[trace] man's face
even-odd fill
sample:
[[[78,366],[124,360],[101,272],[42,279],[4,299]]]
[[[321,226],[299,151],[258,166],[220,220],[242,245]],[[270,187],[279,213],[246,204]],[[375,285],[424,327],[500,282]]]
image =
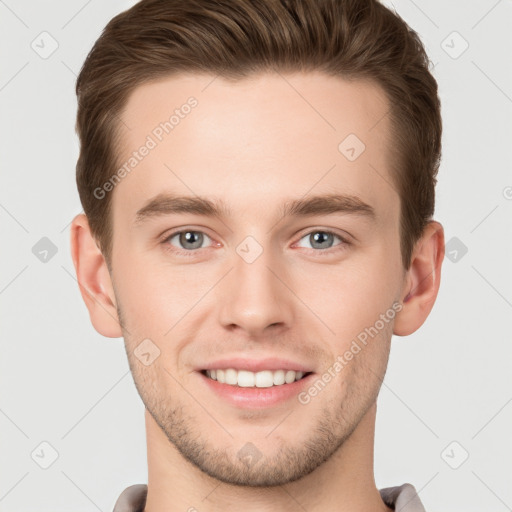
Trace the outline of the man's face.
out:
[[[138,391],[152,417],[183,456],[207,474],[226,482],[247,485],[279,485],[307,475],[336,452],[375,401],[386,369],[393,326],[392,304],[400,299],[403,283],[399,238],[399,198],[393,187],[388,101],[379,86],[361,81],[349,82],[321,74],[261,75],[234,83],[210,76],[183,75],[140,86],[131,96],[122,117],[124,121],[122,163],[145,143],[151,150],[114,189],[112,279],[129,361]],[[256,389],[242,388],[241,392],[254,398],[246,405],[233,401],[234,386],[222,395],[201,371],[224,359],[237,357],[252,361],[273,358],[282,358],[313,373],[296,385],[291,396],[266,403],[254,399]],[[164,194],[220,201],[230,211],[220,218],[193,212],[167,212],[160,206],[159,214],[135,215],[153,199]],[[374,216],[362,210],[282,215],[284,204],[323,195],[352,196],[372,207]],[[181,109],[172,132],[157,129],[192,96],[198,101],[194,107]],[[349,362],[345,356],[342,369],[335,365],[356,340],[360,348]],[[255,464],[247,464],[243,451],[251,450]],[[266,396],[282,388],[261,388]],[[367,332],[367,343],[361,343],[361,332]],[[308,393],[319,380],[325,384]],[[321,379],[327,372],[332,376],[327,383]],[[226,391],[229,384],[215,384]]]

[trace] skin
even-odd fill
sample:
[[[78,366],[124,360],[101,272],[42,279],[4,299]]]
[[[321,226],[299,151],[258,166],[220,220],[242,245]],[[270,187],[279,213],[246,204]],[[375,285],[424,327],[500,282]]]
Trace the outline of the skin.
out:
[[[387,99],[380,87],[370,82],[349,82],[319,73],[261,74],[236,82],[195,74],[175,76],[139,86],[132,94],[121,117],[128,127],[123,134],[122,162],[143,143],[154,128],[193,95],[199,103],[112,191],[113,237],[112,269],[110,273],[83,214],[74,217],[71,232],[72,255],[82,295],[96,331],[107,337],[123,337],[134,381],[145,405],[148,463],[148,493],[145,512],[189,510],[214,511],[294,511],[300,506],[309,511],[390,511],[381,499],[374,480],[373,457],[376,400],[387,365],[392,334],[406,336],[417,330],[429,315],[437,295],[444,252],[444,233],[440,223],[431,220],[415,247],[410,269],[402,268],[399,241],[399,198],[392,185],[391,135]],[[278,406],[255,411],[234,407],[208,389],[195,370],[198,365],[226,356],[282,357],[305,363],[321,376],[365,328],[373,325],[395,302],[404,306],[366,346],[306,405],[293,398]],[[135,212],[161,191],[224,200],[234,215],[221,219],[191,214],[167,214],[135,226]],[[376,209],[375,222],[361,215],[343,213],[283,219],[278,210],[285,200],[326,193],[353,194]],[[201,247],[188,257],[175,253],[191,247],[178,237],[163,239],[178,228],[205,233]],[[338,149],[339,143],[352,132],[366,144],[366,150],[352,163]],[[250,234],[264,251],[253,263],[247,263],[235,249]],[[161,355],[146,367],[133,352],[146,337],[158,347]],[[261,456],[255,464],[245,465],[236,455],[250,441]],[[352,243],[344,244],[335,236],[319,247],[310,235],[328,229]]]

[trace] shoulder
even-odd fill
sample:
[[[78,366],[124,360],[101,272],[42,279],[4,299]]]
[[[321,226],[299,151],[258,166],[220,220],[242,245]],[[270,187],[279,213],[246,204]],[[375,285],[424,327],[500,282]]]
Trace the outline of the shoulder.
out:
[[[147,484],[135,484],[126,488],[119,496],[114,506],[113,512],[143,512],[146,500],[147,492]]]
[[[384,488],[379,490],[382,498],[386,505],[396,510],[400,510],[403,512],[426,512],[424,507],[420,500],[415,487],[409,483],[405,483],[399,486],[397,486]]]

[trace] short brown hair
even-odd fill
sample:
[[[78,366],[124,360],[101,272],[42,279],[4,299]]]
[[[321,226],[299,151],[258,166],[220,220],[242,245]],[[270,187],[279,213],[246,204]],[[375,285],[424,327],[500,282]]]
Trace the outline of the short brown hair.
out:
[[[80,152],[75,171],[80,199],[92,233],[111,269],[112,239],[111,193],[99,200],[93,193],[115,173],[118,164],[121,133],[119,115],[126,104],[129,94],[138,86],[146,82],[181,72],[206,72],[236,81],[260,71],[320,71],[347,79],[370,79],[382,87],[389,101],[394,147],[390,148],[395,162],[392,173],[395,188],[400,196],[400,242],[403,267],[410,268],[412,250],[434,212],[436,177],[440,161],[442,124],[436,81],[429,70],[429,60],[419,37],[402,18],[375,0],[142,0],[131,8],[115,16],[106,26],[85,60],[76,83],[78,106],[76,130],[80,140]]]

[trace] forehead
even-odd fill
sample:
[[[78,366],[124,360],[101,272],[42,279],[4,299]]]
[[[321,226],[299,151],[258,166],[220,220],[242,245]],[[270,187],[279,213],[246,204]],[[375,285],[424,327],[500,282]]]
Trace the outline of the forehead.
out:
[[[210,75],[189,74],[172,76],[139,86],[131,94],[122,113],[122,143],[118,153],[120,166],[125,164],[126,176],[114,189],[113,210],[122,209],[123,218],[130,217],[150,198],[164,192],[221,199],[235,210],[256,212],[257,208],[274,203],[279,207],[284,199],[293,199],[309,194],[340,192],[359,196],[378,210],[387,211],[395,209],[398,199],[391,174],[391,134],[388,102],[383,90],[373,82],[358,80],[349,81],[319,73],[303,73],[283,74],[264,73],[236,81]]]

